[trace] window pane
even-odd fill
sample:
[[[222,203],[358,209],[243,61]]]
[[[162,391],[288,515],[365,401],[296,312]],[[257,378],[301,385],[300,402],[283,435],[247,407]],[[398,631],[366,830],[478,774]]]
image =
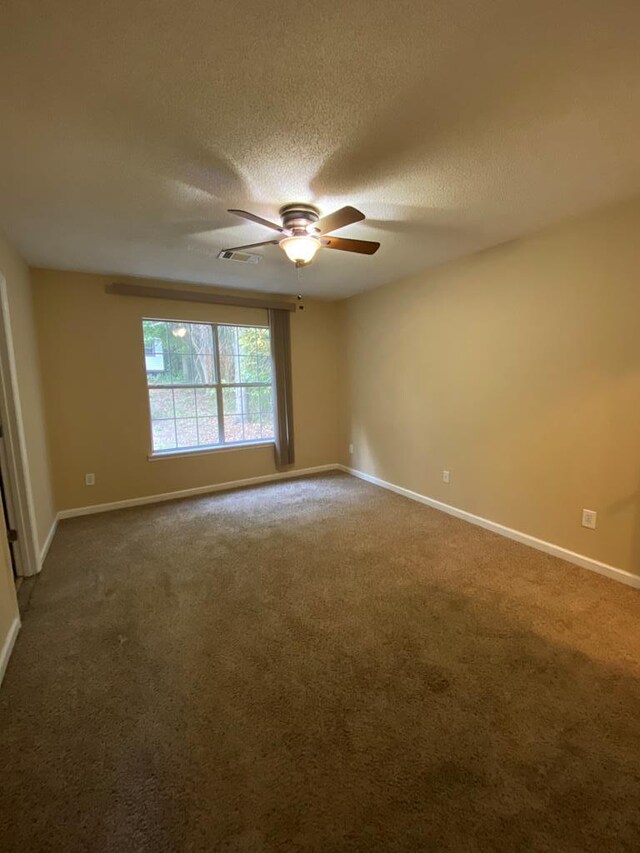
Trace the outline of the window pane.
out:
[[[149,391],[150,409],[152,420],[161,419],[174,418],[173,390],[160,390],[154,389]]]
[[[235,388],[225,388],[222,390],[223,398],[223,409],[225,415],[240,414],[242,411],[242,388],[233,387]]]
[[[261,402],[260,393],[264,389],[255,387],[244,388],[244,411],[250,413],[258,413],[261,409]]]
[[[270,356],[269,330],[265,328],[250,327],[252,328],[238,328],[238,351],[241,356]]]
[[[238,351],[237,332],[237,327],[229,326],[218,326],[218,333],[220,353],[221,356],[231,356],[236,355]]]
[[[209,416],[217,416],[217,399],[216,390],[212,388],[195,389],[195,397],[198,417]]]
[[[178,353],[170,352],[166,360],[170,371],[171,380],[171,384],[193,384],[193,376],[192,359],[190,355],[183,353]]]
[[[210,324],[144,320],[143,325],[145,356],[145,364],[149,385],[214,384],[216,380],[215,369],[213,329]]]
[[[269,383],[271,382],[271,356],[258,356],[256,359],[256,369],[257,381]]]
[[[205,355],[193,356],[183,354],[171,353],[169,357],[172,384],[176,385],[191,384],[214,384],[215,380],[214,365],[214,360],[212,355]]]
[[[271,388],[249,387],[237,387],[223,388],[223,398],[225,433],[225,442],[230,442],[260,440],[273,438],[273,412],[271,404]],[[260,408],[266,406],[266,411]]]
[[[188,326],[190,334],[191,346],[192,350],[195,355],[204,354],[212,355],[214,353],[213,332],[212,326],[208,324],[189,323]]]
[[[244,422],[244,430],[245,440],[260,440],[262,436],[260,419],[259,415],[250,416],[250,415],[245,417]]]
[[[239,360],[240,362],[240,382],[245,383],[268,383],[271,379],[271,362],[270,357],[264,356],[241,356]]]
[[[145,365],[150,384],[167,384],[169,380],[169,373],[167,365],[167,359],[168,351],[166,321],[143,321],[143,330]]]
[[[196,418],[191,418],[187,419],[179,419],[175,420],[176,430],[177,447],[181,448],[198,446],[198,437],[197,422]]]
[[[215,384],[215,367],[214,356],[211,354],[202,353],[193,355],[193,372],[194,384]]]
[[[273,407],[272,390],[270,386],[256,389],[259,395],[260,407],[260,412],[271,414],[273,413]]]
[[[197,416],[196,407],[195,389],[177,389],[173,391],[175,404],[175,418],[189,418]]]
[[[168,350],[167,341],[167,325],[166,321],[158,320],[143,320],[143,332],[145,351],[150,347],[153,341],[159,341],[165,350]]]
[[[253,344],[253,337],[254,329],[244,328],[238,328],[238,355],[247,356],[255,355]]]
[[[167,322],[167,336],[169,351],[173,353],[181,353],[190,354],[191,350],[191,343],[188,323],[174,322]]]
[[[224,421],[225,443],[235,442],[240,442],[244,440],[244,434],[242,424],[242,417],[239,415],[233,415],[229,416],[225,416]]]
[[[257,382],[257,361],[255,357],[249,357],[245,356],[239,358],[240,366],[240,382],[245,383],[250,383]]]
[[[152,421],[152,434],[153,450],[156,451],[175,449],[176,445],[175,420],[161,420],[159,421]]]
[[[240,370],[237,356],[221,355],[220,360],[221,383],[226,384],[232,384],[240,381]]]
[[[270,438],[274,438],[274,429],[273,416],[271,413],[267,415],[262,415],[261,426],[261,436],[263,439]]]
[[[199,446],[215,445],[219,444],[218,423],[217,419],[211,418],[198,418],[197,423],[199,442]]]

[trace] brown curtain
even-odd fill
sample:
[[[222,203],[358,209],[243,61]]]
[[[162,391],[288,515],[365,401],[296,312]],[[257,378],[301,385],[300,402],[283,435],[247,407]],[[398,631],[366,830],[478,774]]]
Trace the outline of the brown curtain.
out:
[[[294,463],[294,443],[293,420],[291,352],[290,331],[290,310],[270,309],[268,313],[269,319],[275,400],[275,422],[274,426],[275,442],[275,459],[277,468],[281,469]]]

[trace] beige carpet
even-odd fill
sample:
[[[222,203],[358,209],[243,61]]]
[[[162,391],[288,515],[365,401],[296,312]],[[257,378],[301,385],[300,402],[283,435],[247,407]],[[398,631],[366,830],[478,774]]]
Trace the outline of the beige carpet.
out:
[[[0,848],[9,851],[115,851],[540,851],[637,851],[640,845],[640,593],[344,475],[338,474],[61,522],[44,572],[34,589],[0,696],[1,771]]]

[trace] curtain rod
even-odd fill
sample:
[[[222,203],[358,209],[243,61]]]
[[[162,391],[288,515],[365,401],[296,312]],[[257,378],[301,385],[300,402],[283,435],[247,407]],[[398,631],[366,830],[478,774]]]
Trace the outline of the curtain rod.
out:
[[[105,289],[108,294],[127,296],[132,296],[214,304],[228,305],[240,307],[296,311],[296,303],[274,298],[274,299],[254,297],[234,296],[212,293],[204,290],[200,293],[194,291],[141,285],[118,283],[114,282],[106,285]]]

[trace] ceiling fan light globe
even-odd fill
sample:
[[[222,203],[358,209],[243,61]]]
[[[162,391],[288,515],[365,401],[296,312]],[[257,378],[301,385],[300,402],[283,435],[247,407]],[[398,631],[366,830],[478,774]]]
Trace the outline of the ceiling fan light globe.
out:
[[[285,252],[288,258],[297,265],[305,265],[311,263],[321,245],[320,241],[317,237],[309,235],[287,237],[280,241],[280,246]]]

